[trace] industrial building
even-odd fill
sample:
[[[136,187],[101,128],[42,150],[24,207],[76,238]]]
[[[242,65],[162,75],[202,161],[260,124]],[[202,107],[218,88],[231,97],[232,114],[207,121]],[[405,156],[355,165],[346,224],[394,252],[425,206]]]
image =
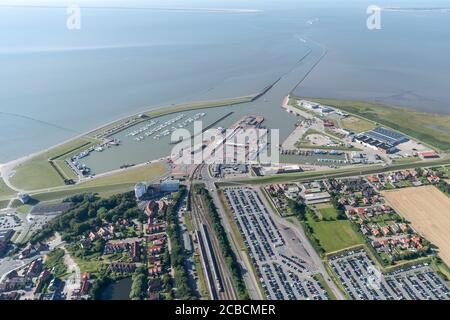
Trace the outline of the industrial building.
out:
[[[354,140],[366,146],[388,153],[394,153],[398,151],[396,146],[409,140],[407,137],[397,132],[396,132],[380,127],[375,128],[375,129],[359,134],[354,137]]]

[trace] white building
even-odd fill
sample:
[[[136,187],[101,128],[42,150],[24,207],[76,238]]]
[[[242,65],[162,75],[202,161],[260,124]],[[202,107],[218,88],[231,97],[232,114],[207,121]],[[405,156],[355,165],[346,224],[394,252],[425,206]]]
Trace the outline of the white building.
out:
[[[143,182],[139,182],[141,183],[137,183],[134,188],[136,198],[139,199],[141,199],[147,192],[147,185]]]
[[[18,196],[19,200],[24,204],[26,204],[30,199],[29,195],[25,193],[19,193]]]

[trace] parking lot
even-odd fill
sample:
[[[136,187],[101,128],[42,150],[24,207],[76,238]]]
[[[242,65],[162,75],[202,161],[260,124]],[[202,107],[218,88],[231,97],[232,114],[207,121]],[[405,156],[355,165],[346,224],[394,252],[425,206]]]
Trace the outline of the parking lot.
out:
[[[0,217],[0,230],[9,229],[13,229],[19,227],[21,224],[21,220],[16,216],[12,214],[1,214]]]
[[[392,272],[383,274],[377,270],[374,263],[367,255],[364,249],[349,251],[329,258],[329,263],[336,276],[352,299],[361,300],[445,300],[450,299],[450,291],[448,286],[426,263],[402,268]]]
[[[248,251],[250,258],[256,269],[257,277],[260,281],[267,298],[273,300],[291,300],[312,299],[319,300],[328,298],[326,292],[320,283],[313,278],[314,270],[306,260],[307,254],[299,243],[295,239],[289,229],[282,228],[275,223],[261,199],[257,191],[249,187],[225,188],[224,193],[227,201]]]

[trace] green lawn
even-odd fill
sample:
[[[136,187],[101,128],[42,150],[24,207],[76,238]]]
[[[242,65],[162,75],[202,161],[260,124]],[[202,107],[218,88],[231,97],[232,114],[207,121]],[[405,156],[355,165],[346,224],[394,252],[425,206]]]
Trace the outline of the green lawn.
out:
[[[316,222],[307,214],[307,223],[314,231],[314,235],[320,242],[321,247],[328,253],[341,250],[357,245],[364,244],[364,240],[361,235],[352,228],[352,223],[347,220],[323,221]]]
[[[32,207],[29,205],[22,205],[18,207],[17,208],[17,212],[24,214],[26,214],[30,212]]]
[[[441,150],[450,150],[450,115],[444,114],[436,114],[421,112],[410,109],[388,106],[375,103],[364,102],[360,101],[305,98],[308,100],[312,100],[320,103],[338,108],[355,116],[370,120],[376,123],[392,128]]]
[[[329,219],[335,219],[337,218],[337,214],[336,210],[332,205],[328,205],[321,208],[318,208],[317,211],[324,220]]]
[[[47,192],[32,193],[30,194],[32,198],[38,201],[48,201],[62,199],[76,194],[85,193],[97,193],[101,196],[106,197],[115,194],[125,192],[132,190],[136,182],[145,181],[152,181],[163,175],[167,169],[165,165],[159,162],[150,165],[134,168],[119,172],[119,173],[97,178],[83,183],[71,186],[68,186]]]
[[[28,190],[33,190],[56,187],[64,185],[64,180],[52,166],[48,160],[51,158],[65,157],[69,154],[75,153],[78,148],[87,148],[86,144],[92,141],[92,139],[85,137],[87,138],[80,138],[66,143],[34,157],[26,161],[15,168],[15,172],[10,181],[13,185],[21,189]],[[55,160],[57,166],[61,168],[61,161]],[[68,171],[68,169],[60,169],[64,175]],[[73,178],[73,174],[66,178]]]

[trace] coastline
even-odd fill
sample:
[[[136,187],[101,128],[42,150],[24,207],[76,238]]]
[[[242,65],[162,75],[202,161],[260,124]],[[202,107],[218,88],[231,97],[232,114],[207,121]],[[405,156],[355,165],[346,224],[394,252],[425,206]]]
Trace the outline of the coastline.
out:
[[[53,151],[79,139],[83,139],[95,141],[112,135],[140,122],[128,121],[138,119],[140,115],[145,115],[150,118],[154,118],[175,113],[199,109],[214,108],[218,108],[252,102],[260,98],[276,84],[279,80],[278,78],[274,83],[264,88],[258,93],[251,95],[244,96],[219,100],[201,101],[163,106],[152,109],[142,112],[134,112],[127,116],[116,119],[86,132],[75,136],[69,139],[45,149],[24,156],[6,163],[0,164],[0,175],[6,185],[11,189],[17,192],[35,191],[40,189],[22,189],[14,185],[9,181],[13,174],[15,169],[20,165],[36,157],[41,156],[46,153]],[[342,101],[340,103],[349,103],[351,100],[338,100],[318,98],[308,98],[314,100]],[[412,136],[400,130],[399,131],[426,145],[430,145],[417,137]],[[389,108],[394,110],[398,107],[383,105],[384,108]],[[432,116],[435,114],[429,113],[423,113]],[[361,102],[353,101],[354,105]],[[296,95],[291,96],[295,98],[300,98]],[[63,185],[50,188],[64,187]],[[332,106],[339,108],[336,104]],[[359,114],[354,116],[360,117]],[[445,152],[446,150],[440,150]]]
[[[19,193],[29,191],[34,192],[38,190],[30,189],[23,189],[16,186],[10,182],[10,178],[14,175],[15,170],[18,166],[44,154],[51,151],[64,146],[79,139],[86,138],[92,140],[97,140],[92,135],[100,132],[110,127],[125,121],[128,119],[135,118],[143,114],[147,115],[150,119],[185,111],[209,108],[218,108],[251,102],[257,99],[266,93],[275,84],[271,84],[260,91],[256,93],[248,95],[217,100],[194,101],[187,103],[175,104],[157,107],[154,109],[148,109],[142,112],[134,112],[130,115],[124,116],[97,127],[56,144],[42,150],[34,152],[10,161],[4,163],[0,163],[0,177],[6,186],[12,190]],[[41,190],[57,188],[63,188],[64,185],[54,187],[41,189]],[[137,165],[143,165],[143,163],[138,163]]]
[[[185,111],[208,108],[222,107],[254,101],[252,100],[261,93],[256,93],[258,94],[225,99],[221,100],[199,101],[172,105],[162,106],[155,109],[151,109],[143,112],[133,112],[132,114],[122,117],[116,119],[85,132],[58,143],[49,147],[36,152],[31,153],[13,160],[4,163],[0,163],[0,173],[2,173],[5,168],[12,166],[16,166],[25,161],[68,143],[73,141],[90,135],[115,124],[130,118],[139,116],[141,114],[146,114],[153,118],[180,112]]]

